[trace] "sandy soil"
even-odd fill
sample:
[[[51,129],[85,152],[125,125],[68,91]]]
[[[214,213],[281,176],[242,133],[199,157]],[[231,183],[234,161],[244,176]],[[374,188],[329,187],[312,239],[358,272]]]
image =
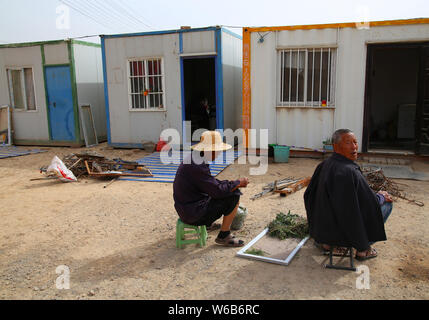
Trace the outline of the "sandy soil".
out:
[[[0,299],[429,299],[429,235],[428,231],[429,182],[401,180],[407,193],[427,204],[421,208],[402,199],[395,202],[393,212],[386,225],[388,241],[375,244],[380,256],[374,259],[356,264],[369,267],[370,289],[357,289],[358,273],[325,269],[326,258],[315,248],[312,240],[308,241],[288,267],[235,257],[238,248],[223,248],[214,243],[216,232],[209,233],[208,245],[202,248],[191,244],[181,250],[175,248],[175,225],[177,217],[173,206],[172,184],[124,181],[117,181],[103,189],[106,182],[87,178],[74,183],[63,183],[59,181],[29,181],[40,176],[39,167],[49,164],[54,155],[62,156],[85,149],[46,148],[49,152],[0,160]],[[285,198],[275,195],[269,195],[254,201],[249,198],[259,192],[266,183],[289,176],[311,176],[319,160],[311,159],[291,158],[289,163],[279,164],[270,163],[268,173],[262,176],[250,176],[250,185],[244,191],[241,203],[249,209],[244,228],[235,233],[247,242],[259,234],[280,211],[305,215],[302,190]],[[147,153],[141,150],[116,150],[103,144],[91,149],[108,157],[129,160],[139,159]],[[217,178],[232,179],[249,175],[250,165],[233,164],[223,171]],[[70,290],[58,290],[55,285],[57,277],[56,267],[66,265],[70,271]],[[429,172],[429,163],[415,162],[413,168]]]

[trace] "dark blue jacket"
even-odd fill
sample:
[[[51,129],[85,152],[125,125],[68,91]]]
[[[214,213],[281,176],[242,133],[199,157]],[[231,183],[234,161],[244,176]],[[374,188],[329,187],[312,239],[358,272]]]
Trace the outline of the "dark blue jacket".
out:
[[[211,198],[220,199],[228,197],[232,195],[241,195],[240,190],[230,191],[240,184],[239,180],[232,181],[224,180],[222,181],[215,178],[211,175],[208,163],[196,164],[193,160],[189,164],[189,157],[179,167],[177,171],[173,186],[173,196],[175,203],[175,208],[179,216],[183,222],[191,224],[199,220],[205,213],[209,202]]]

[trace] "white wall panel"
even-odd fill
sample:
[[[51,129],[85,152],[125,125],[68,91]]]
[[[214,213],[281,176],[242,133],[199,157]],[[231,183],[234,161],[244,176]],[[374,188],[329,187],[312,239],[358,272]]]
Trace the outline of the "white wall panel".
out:
[[[301,30],[281,31],[277,32],[277,47],[297,47],[318,46],[337,45],[337,29],[330,29],[323,29]]]
[[[276,136],[276,113],[275,109],[276,99],[276,66],[275,33],[271,33],[267,35],[262,43],[258,43],[259,34],[252,33],[251,36],[251,127],[255,129],[268,129],[269,138],[267,143],[275,143],[277,139]]]
[[[284,145],[316,149],[321,147],[322,141],[332,136],[334,121],[334,109],[287,108],[283,107],[276,110],[277,132],[277,144]]]
[[[230,128],[234,130],[242,127],[242,114],[241,116],[242,108],[242,98],[241,94],[242,82],[242,40],[235,37],[225,32],[222,32],[222,61],[223,83],[224,118],[224,129]]]
[[[45,62],[47,64],[64,64],[69,63],[69,56],[68,47],[67,43],[63,42],[65,43],[55,44],[44,44]]]
[[[179,50],[178,34],[169,34],[165,35],[141,36],[118,38],[105,38],[105,47],[107,70],[111,139],[111,143],[140,143],[144,140],[157,142],[162,131],[167,128],[175,128],[181,135],[182,129],[181,90]],[[130,111],[128,101],[127,58],[162,57],[164,62],[166,111]]]
[[[251,128],[269,128],[269,143],[277,143],[312,148],[322,148],[322,141],[331,135],[335,129],[348,128],[354,131],[360,143],[362,141],[367,43],[376,43],[408,42],[419,41],[429,41],[429,25],[425,24],[405,25],[373,27],[369,29],[345,28],[333,29],[283,31],[267,33],[262,43],[257,42],[261,36],[257,33],[251,33]],[[333,46],[338,46],[337,53],[336,89],[335,110],[325,109],[321,110],[296,108],[276,108],[276,95],[277,49],[290,47]]]
[[[33,71],[36,105],[36,111],[27,111],[13,110],[14,139],[21,140],[49,140],[49,136],[46,107],[45,90],[40,46],[34,46],[30,47],[6,48],[0,48],[0,105],[10,104],[9,92],[8,87],[6,69],[9,67],[32,67]]]
[[[207,53],[212,52],[210,53],[216,52],[215,39],[215,31],[202,31],[200,32],[183,32],[183,53]]]

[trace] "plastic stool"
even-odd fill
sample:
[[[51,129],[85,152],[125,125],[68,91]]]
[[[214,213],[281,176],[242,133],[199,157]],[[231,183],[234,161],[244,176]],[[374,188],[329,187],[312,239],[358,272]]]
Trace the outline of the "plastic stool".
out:
[[[198,244],[202,247],[206,245],[206,241],[208,236],[207,231],[205,225],[199,226],[190,225],[186,224],[179,218],[176,225],[176,247],[181,248],[185,244],[190,244],[194,243]],[[185,234],[190,234],[198,236],[194,239],[185,239]]]

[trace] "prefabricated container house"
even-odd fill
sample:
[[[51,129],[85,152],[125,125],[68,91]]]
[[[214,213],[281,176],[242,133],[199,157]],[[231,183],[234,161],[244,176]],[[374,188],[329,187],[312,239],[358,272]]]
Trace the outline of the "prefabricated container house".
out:
[[[21,145],[81,146],[85,144],[83,119],[90,119],[91,115],[87,111],[81,112],[82,105],[90,105],[93,121],[87,123],[93,134],[92,126],[95,130],[99,142],[106,139],[106,121],[104,101],[101,50],[100,45],[76,40],[59,40],[32,43],[10,44],[0,46],[0,105],[8,105],[12,107],[13,137],[13,144]]]
[[[406,20],[278,27],[243,28],[243,128],[269,129],[269,143],[314,149],[322,148],[322,141],[330,137],[335,129],[346,128],[353,130],[358,139],[360,152],[372,151],[376,152],[393,151],[404,153],[429,154],[429,19]]]
[[[222,27],[193,28],[184,28],[176,30],[101,36],[105,85],[105,94],[109,145],[116,147],[141,147],[145,141],[157,142],[163,130],[169,128],[177,129],[182,138],[191,137],[196,129],[235,129],[241,126],[241,111],[242,41],[241,37]],[[191,121],[191,128],[186,130],[185,121]],[[202,100],[207,109],[201,112]]]

